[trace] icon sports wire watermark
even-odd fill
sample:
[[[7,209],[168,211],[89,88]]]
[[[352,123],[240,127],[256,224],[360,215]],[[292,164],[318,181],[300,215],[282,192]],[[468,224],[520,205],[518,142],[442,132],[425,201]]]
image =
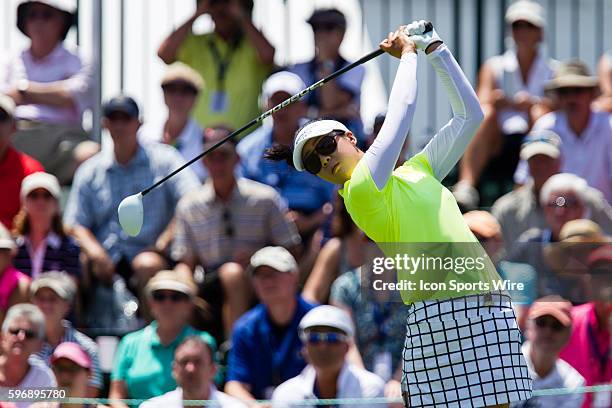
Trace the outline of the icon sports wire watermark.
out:
[[[525,243],[525,256],[501,259],[498,254],[508,254],[497,247],[492,259],[479,243],[383,243],[373,244],[366,250],[367,260],[360,270],[362,296],[381,298],[379,292],[387,292],[382,298],[407,302],[436,299],[444,299],[494,291],[508,292],[515,303],[529,304],[544,293],[555,293],[573,301],[612,300],[612,269],[610,259],[611,246],[591,245],[582,243],[571,245]]]

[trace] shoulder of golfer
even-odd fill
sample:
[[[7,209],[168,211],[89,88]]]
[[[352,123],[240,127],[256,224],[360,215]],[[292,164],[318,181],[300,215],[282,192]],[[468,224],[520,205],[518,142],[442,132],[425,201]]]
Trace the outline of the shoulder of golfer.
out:
[[[392,172],[410,128],[416,104],[417,88],[417,52],[408,51],[402,53],[399,66],[394,80],[389,99],[387,112],[385,120],[378,135],[363,157],[370,171],[372,178],[379,190],[384,187]],[[402,31],[401,35],[407,37]]]
[[[436,178],[441,181],[452,169],[459,160],[472,139],[484,116],[478,99],[471,85],[450,51],[443,43],[438,49],[426,56],[439,77],[448,95],[453,112],[453,116],[449,122],[438,131],[423,150]]]

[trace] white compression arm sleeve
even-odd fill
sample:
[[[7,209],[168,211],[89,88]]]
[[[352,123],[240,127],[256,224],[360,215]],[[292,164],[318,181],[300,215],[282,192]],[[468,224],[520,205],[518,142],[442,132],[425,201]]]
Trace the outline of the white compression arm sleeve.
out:
[[[452,119],[443,127],[437,133],[423,149],[437,179],[442,180],[452,169],[461,157],[474,135],[483,118],[483,113],[476,95],[469,82],[449,50],[445,45],[441,45],[437,50],[428,55],[428,59],[437,73],[449,97],[453,113]]]
[[[387,114],[380,131],[373,143],[364,156],[374,182],[379,190],[383,188],[391,175],[397,161],[411,124],[414,112],[417,92],[417,55],[411,51],[402,55],[389,98]]]

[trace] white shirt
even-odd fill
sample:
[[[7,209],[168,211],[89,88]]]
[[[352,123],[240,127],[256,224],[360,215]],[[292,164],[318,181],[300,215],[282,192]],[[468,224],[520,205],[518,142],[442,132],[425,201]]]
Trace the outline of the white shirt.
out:
[[[540,98],[544,96],[544,87],[547,81],[553,78],[557,61],[545,57],[539,51],[530,69],[526,84],[523,80],[515,49],[509,49],[504,54],[493,57],[488,61],[488,65],[492,68],[494,75],[497,87],[503,91],[506,96],[510,98],[520,92],[524,92],[534,97]],[[526,133],[529,128],[529,118],[527,112],[504,109],[498,113],[498,121],[504,134]]]
[[[183,393],[181,388],[178,387],[174,390],[166,393],[160,396],[147,400],[140,405],[140,408],[183,408]],[[237,399],[233,398],[222,392],[218,391],[214,385],[210,385],[209,401],[216,401],[218,404],[211,405],[215,407],[232,408],[246,408],[246,405]]]
[[[533,380],[533,390],[556,388],[565,388],[572,389],[585,386],[585,380],[573,367],[563,360],[558,358],[553,369],[547,376],[542,378],[538,376],[534,369],[530,356],[530,342],[525,342],[522,347],[522,352],[524,356],[531,376]],[[584,394],[580,393],[546,396],[534,397],[528,401],[527,405],[530,407],[534,406],[542,408],[573,408],[580,407],[584,398]],[[521,407],[520,402],[515,406]]]
[[[31,278],[34,279],[38,278],[43,271],[42,270],[47,248],[49,246],[56,250],[59,249],[62,243],[61,238],[53,232],[50,232],[35,250],[32,246],[31,242],[27,236],[24,236],[27,250],[30,256],[32,268],[31,271]]]
[[[176,139],[176,148],[187,162],[203,152],[203,130],[194,119],[189,119],[184,128]],[[139,129],[138,134],[139,141],[142,143],[149,143],[154,142],[163,143],[162,139],[165,125],[165,119],[163,122],[153,123],[148,123]],[[201,160],[200,160],[189,166],[196,174],[201,182],[204,181],[208,174]]]
[[[384,397],[384,382],[379,376],[346,362],[341,371],[338,380],[337,391],[337,398],[380,398]],[[308,364],[299,375],[286,381],[277,387],[272,396],[273,407],[277,408],[302,407],[309,406],[298,403],[306,400],[317,399],[314,393],[314,389],[316,374],[314,367]],[[361,408],[365,406],[361,404],[359,405],[343,405],[343,408]]]
[[[30,368],[21,383],[14,387],[10,387],[12,389],[19,389],[21,390],[29,388],[53,388],[58,386],[54,375],[50,368],[46,366],[44,362],[32,354],[29,359]],[[32,405],[33,401],[13,402],[18,408],[26,408]],[[8,391],[8,387],[0,387],[0,395],[7,395]]]
[[[612,202],[612,115],[606,112],[598,111],[592,111],[587,127],[579,137],[570,129],[565,112],[555,111],[542,116],[533,126],[534,130],[544,129],[551,130],[558,134],[561,139],[561,172],[572,173],[584,178],[590,186],[595,188],[603,193],[608,202]],[[522,184],[526,181],[529,171],[526,162],[521,160],[515,174],[515,182]]]
[[[48,123],[73,125],[80,126],[83,112],[93,106],[92,79],[91,65],[86,63],[76,54],[66,49],[61,41],[50,54],[39,60],[34,59],[29,49],[24,50],[6,61],[0,69],[0,92],[5,92],[12,88],[15,88],[20,80],[26,79],[33,82],[45,83],[54,82],[61,82],[71,94],[75,107],[59,107],[41,104],[34,104],[20,105],[15,108],[15,116],[19,119],[23,119]]]

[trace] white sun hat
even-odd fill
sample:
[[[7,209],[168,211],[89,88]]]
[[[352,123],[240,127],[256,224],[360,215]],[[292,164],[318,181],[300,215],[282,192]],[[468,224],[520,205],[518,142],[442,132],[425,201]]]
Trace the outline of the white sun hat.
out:
[[[344,310],[338,307],[329,305],[320,305],[310,310],[301,320],[299,324],[299,330],[303,332],[313,327],[319,327],[319,326],[335,328],[344,332],[347,336],[352,338],[354,334],[354,327],[351,316]]]
[[[294,167],[299,171],[304,171],[301,154],[304,146],[309,139],[315,138],[331,132],[334,130],[341,130],[349,133],[349,129],[345,125],[338,121],[334,120],[319,120],[310,123],[303,127],[298,133],[294,140],[293,159]]]

